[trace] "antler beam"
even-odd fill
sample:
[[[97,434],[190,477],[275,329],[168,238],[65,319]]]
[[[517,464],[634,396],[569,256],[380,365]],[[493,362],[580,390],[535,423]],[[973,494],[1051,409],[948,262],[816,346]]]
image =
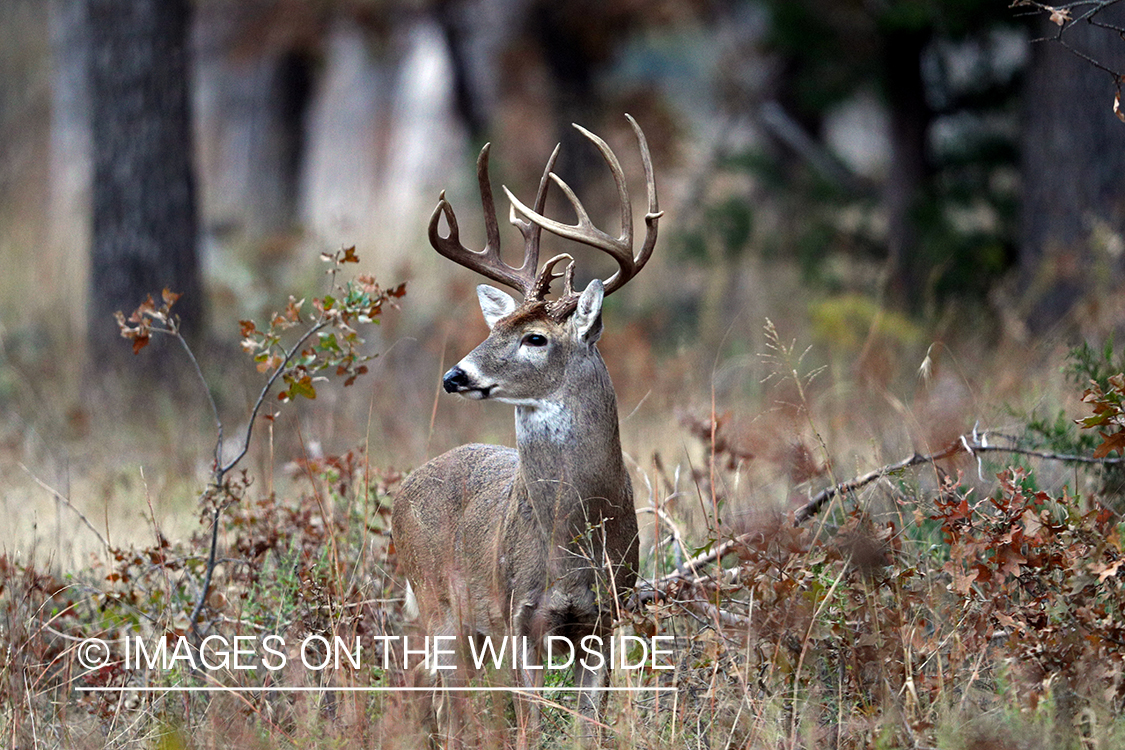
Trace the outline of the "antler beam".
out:
[[[549,303],[549,312],[557,319],[563,319],[574,310],[579,296],[572,288],[573,258],[565,254],[554,257],[536,274],[541,230],[593,247],[610,255],[618,263],[618,270],[604,282],[606,295],[620,289],[643,268],[651,256],[657,237],[658,222],[664,213],[659,210],[650,150],[643,132],[633,117],[626,115],[639,143],[645,173],[648,208],[645,218],[646,236],[638,254],[634,257],[632,207],[623,169],[611,148],[598,136],[578,125],[573,126],[594,144],[609,167],[618,192],[621,212],[621,235],[615,238],[594,225],[586,209],[570,187],[552,171],[559,153],[558,145],[549,159],[541,179],[534,206],[529,208],[504,187],[504,191],[511,203],[510,220],[522,233],[525,241],[524,265],[517,269],[504,262],[499,256],[500,240],[491,187],[488,178],[488,144],[484,147],[478,160],[478,177],[485,219],[486,245],[482,251],[470,250],[460,243],[455,215],[443,192],[430,220],[429,235],[431,243],[440,254],[486,277],[522,292],[526,301],[544,301],[553,280],[566,276],[565,290],[559,298]],[[561,189],[576,212],[577,224],[569,225],[543,216],[549,178]],[[437,225],[443,213],[450,233],[442,238]],[[553,269],[564,258],[572,261],[562,273],[555,273]]]
[[[616,156],[603,139],[578,125],[573,126],[596,146],[609,168],[618,191],[621,211],[621,235],[615,238],[594,225],[584,207],[571,188],[553,172],[549,176],[566,196],[577,214],[577,224],[568,225],[543,216],[540,210],[529,208],[505,188],[513,209],[530,221],[554,234],[604,251],[617,261],[619,268],[605,283],[605,295],[610,294],[623,286],[641,270],[650,258],[656,242],[658,223],[664,212],[659,211],[654,175],[649,148],[643,132],[633,117],[626,115],[639,143],[646,180],[648,210],[645,217],[646,237],[639,253],[633,257],[633,235],[632,208],[623,170]],[[553,316],[561,318],[573,311],[578,296],[571,291],[551,304]]]
[[[537,273],[541,228],[532,222],[512,218],[512,222],[521,232],[525,240],[524,259],[520,268],[513,268],[500,257],[500,235],[488,172],[488,161],[491,143],[485,143],[477,160],[477,173],[485,225],[486,241],[485,247],[479,251],[467,248],[460,242],[458,225],[455,214],[443,191],[429,221],[428,233],[431,244],[441,255],[492,280],[510,287],[520,292],[526,297],[536,289],[538,282]],[[534,204],[539,212],[545,205],[549,176],[557,160],[559,149],[557,145],[544,170]],[[444,214],[449,231],[443,238],[439,230],[440,218]]]

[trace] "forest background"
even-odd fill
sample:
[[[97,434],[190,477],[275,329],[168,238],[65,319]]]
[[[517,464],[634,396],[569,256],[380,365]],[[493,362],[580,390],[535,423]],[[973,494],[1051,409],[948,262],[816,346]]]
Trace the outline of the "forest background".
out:
[[[1125,316],[1125,125],[1117,108],[1125,59],[1118,2],[1041,3],[988,0],[568,1],[8,0],[0,10],[0,443],[4,641],[1,729],[12,744],[210,743],[231,729],[215,705],[124,704],[77,694],[69,636],[191,632],[198,622],[309,632],[356,625],[355,607],[390,631],[402,625],[385,511],[400,473],[464,441],[515,442],[508,409],[440,396],[440,374],[485,336],[470,275],[434,254],[424,231],[440,190],[448,190],[467,238],[483,237],[472,164],[483,142],[492,141],[493,180],[527,196],[555,142],[563,143],[558,172],[612,229],[614,196],[604,164],[569,124],[582,124],[610,141],[635,189],[643,179],[623,112],[639,121],[651,145],[664,217],[653,263],[608,304],[603,349],[621,403],[623,443],[650,516],[651,580],[669,585],[688,559],[723,548],[726,573],[690,584],[707,595],[636,613],[637,633],[683,617],[684,686],[701,681],[664,724],[633,704],[622,715],[657,746],[725,745],[952,746],[1000,736],[1017,747],[1120,740],[1121,666],[1120,479],[1110,470],[1055,459],[1115,450]],[[324,299],[326,255],[351,260],[350,247],[384,296],[363,352],[377,355],[353,383],[287,380],[254,412],[268,370],[242,351],[290,301]],[[348,715],[325,739],[382,742],[412,723],[411,704],[345,709],[301,698],[283,708],[263,700],[242,705],[243,729],[266,744],[323,741],[326,720]],[[887,472],[829,508],[799,540],[762,519],[801,510],[835,484],[913,455],[939,453],[962,439],[966,448],[1010,447],[1044,455],[949,454],[920,475]],[[182,295],[173,307],[194,360],[167,335],[136,354],[112,317],[167,289]],[[1021,626],[1062,636],[1033,653],[1004,640]],[[222,553],[267,571],[248,578],[207,558],[212,527]],[[917,614],[884,633],[881,617],[922,608],[951,616],[949,631]],[[755,585],[797,604],[754,620]],[[580,276],[605,275],[606,261],[578,250]],[[1069,549],[1028,572],[1030,547]],[[268,594],[255,587],[278,570],[299,570]],[[712,703],[690,728],[683,716],[703,695]],[[1026,511],[1073,527],[1029,528]],[[874,540],[879,574],[856,561]],[[1032,660],[1042,673],[1017,676],[1010,665]],[[971,664],[970,630],[989,662]],[[84,717],[69,730],[60,704]],[[215,449],[216,419],[225,426],[226,446]],[[350,263],[328,263],[342,284]],[[561,199],[547,212],[570,220]]]

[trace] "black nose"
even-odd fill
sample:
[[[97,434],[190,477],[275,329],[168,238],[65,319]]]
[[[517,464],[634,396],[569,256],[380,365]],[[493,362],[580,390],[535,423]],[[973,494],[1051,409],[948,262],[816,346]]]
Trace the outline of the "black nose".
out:
[[[446,392],[453,393],[469,388],[469,378],[466,372],[456,365],[443,376],[443,387]]]

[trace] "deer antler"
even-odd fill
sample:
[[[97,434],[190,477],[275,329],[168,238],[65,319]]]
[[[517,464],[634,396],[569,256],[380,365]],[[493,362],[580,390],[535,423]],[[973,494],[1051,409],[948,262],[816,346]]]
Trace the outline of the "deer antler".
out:
[[[468,249],[460,242],[458,225],[454,212],[443,191],[430,219],[428,232],[431,245],[443,256],[490,279],[520,291],[528,300],[538,293],[541,300],[552,279],[560,277],[549,269],[561,258],[557,257],[549,261],[542,274],[537,273],[541,227],[531,221],[521,220],[511,213],[511,222],[520,230],[525,242],[523,264],[518,268],[511,267],[500,256],[500,237],[493,196],[488,174],[488,161],[490,145],[486,143],[477,159],[477,173],[485,224],[486,246],[480,251]],[[545,204],[549,177],[560,152],[557,145],[543,172],[535,200],[536,211],[542,211]],[[439,231],[440,215],[444,215],[450,232],[444,238]],[[544,285],[543,274],[548,277]]]
[[[603,250],[617,261],[619,268],[605,283],[605,295],[610,294],[623,286],[642,269],[649,259],[656,243],[658,222],[663,214],[658,208],[654,175],[648,144],[640,127],[631,116],[626,115],[638,139],[646,178],[648,205],[645,240],[637,257],[633,255],[632,207],[623,171],[617,157],[603,139],[578,125],[573,126],[595,145],[610,168],[620,199],[622,234],[615,238],[595,226],[573,190],[552,171],[559,153],[559,145],[554,150],[542,175],[533,208],[529,208],[515,197],[507,187],[503,188],[511,203],[509,221],[520,230],[525,242],[524,262],[519,268],[512,267],[500,258],[500,238],[493,197],[488,175],[489,143],[483,147],[477,163],[477,171],[485,222],[486,244],[480,252],[466,248],[460,241],[456,217],[443,191],[429,222],[429,240],[441,255],[488,278],[522,292],[526,301],[544,301],[554,279],[565,277],[563,294],[548,304],[548,313],[560,321],[575,310],[579,296],[573,289],[574,262],[569,254],[561,254],[550,259],[537,274],[541,230]],[[560,187],[575,210],[578,220],[573,226],[542,216],[550,178]],[[441,214],[445,216],[450,232],[444,237],[438,232]],[[570,261],[562,273],[556,273],[553,268],[564,259]]]
[[[585,244],[608,253],[617,262],[619,269],[605,283],[605,295],[610,294],[623,286],[640,271],[650,258],[656,242],[658,221],[664,213],[659,211],[652,162],[646,138],[634,118],[626,116],[636,135],[640,147],[647,185],[648,211],[645,216],[646,237],[638,255],[633,256],[633,234],[631,202],[623,171],[617,158],[603,139],[578,125],[573,126],[597,147],[610,169],[619,194],[621,209],[621,235],[615,238],[595,226],[573,190],[552,171],[549,176],[564,193],[574,209],[578,220],[576,224],[568,225],[543,216],[538,204],[533,210],[520,202],[508,189],[504,189],[512,205],[513,212],[519,212],[528,221],[559,236]],[[575,308],[579,296],[569,287],[560,298],[550,303],[550,313],[557,319],[566,318]]]

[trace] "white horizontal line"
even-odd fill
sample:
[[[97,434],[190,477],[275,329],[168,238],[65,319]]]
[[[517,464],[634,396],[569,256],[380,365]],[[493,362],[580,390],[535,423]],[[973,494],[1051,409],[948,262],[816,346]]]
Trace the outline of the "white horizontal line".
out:
[[[188,687],[184,686],[155,687],[147,686],[98,687],[83,686],[75,689],[80,692],[432,692],[437,691],[460,692],[502,692],[525,693],[560,692],[580,692],[584,690],[595,692],[647,692],[678,691],[677,687],[593,687],[589,688],[563,687],[549,687],[531,688],[486,686],[482,687],[466,687],[462,686],[442,688],[404,686],[400,687],[360,686],[326,687],[304,686],[271,686],[267,687],[233,686],[229,687],[215,686]]]

